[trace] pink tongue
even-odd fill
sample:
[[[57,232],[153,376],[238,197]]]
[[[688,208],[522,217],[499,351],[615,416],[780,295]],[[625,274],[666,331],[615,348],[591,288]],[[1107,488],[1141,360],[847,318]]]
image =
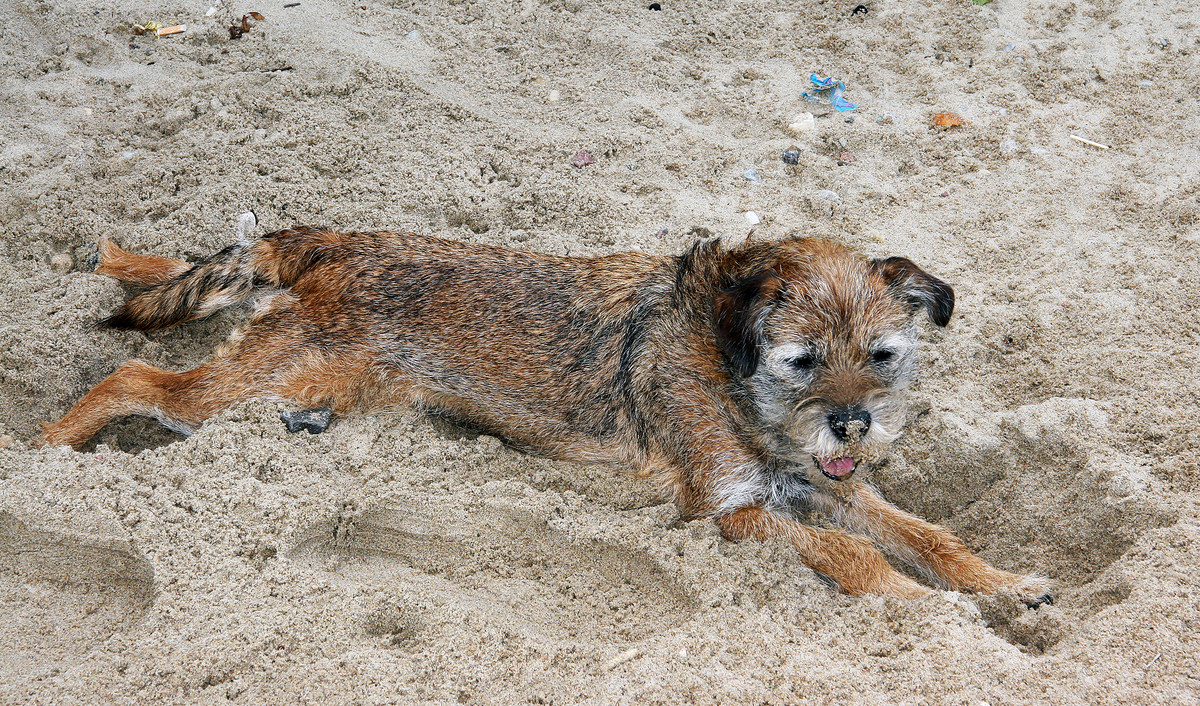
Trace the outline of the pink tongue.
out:
[[[854,469],[855,463],[853,458],[849,457],[842,457],[835,459],[820,459],[821,466],[824,471],[832,475],[840,477],[851,473]]]

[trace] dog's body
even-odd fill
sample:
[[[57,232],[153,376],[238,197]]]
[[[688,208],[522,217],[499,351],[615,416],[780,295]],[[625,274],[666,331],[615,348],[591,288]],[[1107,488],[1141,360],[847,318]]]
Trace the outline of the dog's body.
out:
[[[202,316],[266,290],[247,326],[233,334],[212,360],[191,371],[172,374],[132,360],[94,388],[61,421],[44,427],[43,443],[80,446],[118,415],[145,414],[185,433],[235,401],[257,396],[348,413],[411,403],[464,420],[531,452],[567,460],[618,464],[655,481],[685,516],[711,515],[730,539],[786,537],[810,566],[848,593],[923,594],[926,589],[893,569],[865,536],[947,587],[988,593],[1009,588],[1032,604],[1049,599],[1045,580],[998,571],[973,555],[951,533],[896,509],[851,476],[860,461],[874,459],[897,434],[903,420],[898,397],[915,367],[917,310],[944,326],[954,306],[951,288],[902,258],[873,261],[831,242],[802,239],[724,249],[716,242],[699,243],[679,258],[629,253],[593,258],[565,258],[396,233],[343,233],[301,227],[228,248],[194,266],[162,258],[132,255],[103,240],[100,273],[153,288],[131,300],[104,323],[116,328],[159,329]],[[792,517],[801,507],[823,511],[851,532],[809,528]]]

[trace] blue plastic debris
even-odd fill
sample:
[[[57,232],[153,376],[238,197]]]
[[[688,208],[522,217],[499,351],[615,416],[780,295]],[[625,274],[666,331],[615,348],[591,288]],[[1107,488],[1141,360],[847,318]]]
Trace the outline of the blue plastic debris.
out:
[[[811,101],[818,102],[828,101],[837,111],[845,111],[857,109],[858,105],[849,101],[844,97],[846,85],[840,81],[835,81],[832,77],[826,78],[820,78],[815,72],[809,76],[814,87],[812,92],[805,92],[800,95]]]
[[[761,183],[761,180],[756,170],[754,169],[746,169],[743,173],[743,177],[748,181],[754,183]]]

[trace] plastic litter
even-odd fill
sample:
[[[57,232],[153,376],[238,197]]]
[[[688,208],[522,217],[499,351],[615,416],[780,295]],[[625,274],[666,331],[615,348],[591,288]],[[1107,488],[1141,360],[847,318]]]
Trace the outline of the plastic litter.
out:
[[[743,215],[748,224],[752,226],[759,224],[761,220],[757,213],[752,211],[746,211]]]
[[[254,213],[250,211],[246,211],[239,215],[236,226],[236,231],[239,242],[249,242],[249,235],[257,225],[256,217]]]
[[[747,181],[758,184],[762,183],[760,178],[756,170],[751,168],[752,169],[747,169],[743,172],[743,176]]]
[[[580,168],[595,163],[595,158],[590,153],[581,150],[574,155],[571,162],[573,166]]]
[[[816,73],[810,74],[810,80],[814,86],[812,92],[805,92],[800,95],[811,101],[818,102],[829,102],[836,110],[841,111],[853,110],[857,108],[857,104],[851,102],[843,96],[846,89],[845,84],[832,78],[820,78]]]

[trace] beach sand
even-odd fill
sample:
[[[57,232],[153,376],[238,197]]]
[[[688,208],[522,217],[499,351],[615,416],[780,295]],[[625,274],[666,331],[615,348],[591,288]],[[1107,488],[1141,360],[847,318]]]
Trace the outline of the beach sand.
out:
[[[923,1],[829,2],[638,2],[324,1],[208,4],[13,0],[0,5],[0,440],[0,628],[0,701],[7,703],[946,703],[1196,703],[1200,698],[1200,266],[1199,9],[1179,3]],[[708,520],[685,522],[644,483],[609,468],[544,461],[408,410],[338,418],[324,435],[287,434],[272,403],[241,403],[185,439],[140,418],[112,424],[82,451],[30,448],[41,421],[59,418],[84,392],[130,357],[178,371],[199,364],[247,314],[240,310],[151,335],[93,329],[131,290],[92,272],[99,235],[137,252],[194,260],[233,242],[239,213],[256,213],[259,234],[298,224],[401,230],[561,254],[678,253],[698,237],[746,238],[748,210],[761,219],[754,236],[825,235],[879,256],[904,255],[954,285],[959,303],[949,328],[926,326],[921,378],[912,391],[909,428],[889,460],[866,476],[900,506],[948,527],[998,567],[1050,576],[1061,586],[1055,604],[1030,611],[1011,598],[936,592],[920,601],[835,595],[781,543],[727,543]],[[811,72],[842,79],[858,110],[842,113],[802,98]],[[187,24],[173,37],[134,36],[133,23]],[[235,41],[227,29],[251,9],[265,16]],[[799,112],[815,112],[815,129],[796,136],[787,128]],[[950,129],[930,124],[944,110],[970,122]],[[596,163],[571,165],[581,149]]]

